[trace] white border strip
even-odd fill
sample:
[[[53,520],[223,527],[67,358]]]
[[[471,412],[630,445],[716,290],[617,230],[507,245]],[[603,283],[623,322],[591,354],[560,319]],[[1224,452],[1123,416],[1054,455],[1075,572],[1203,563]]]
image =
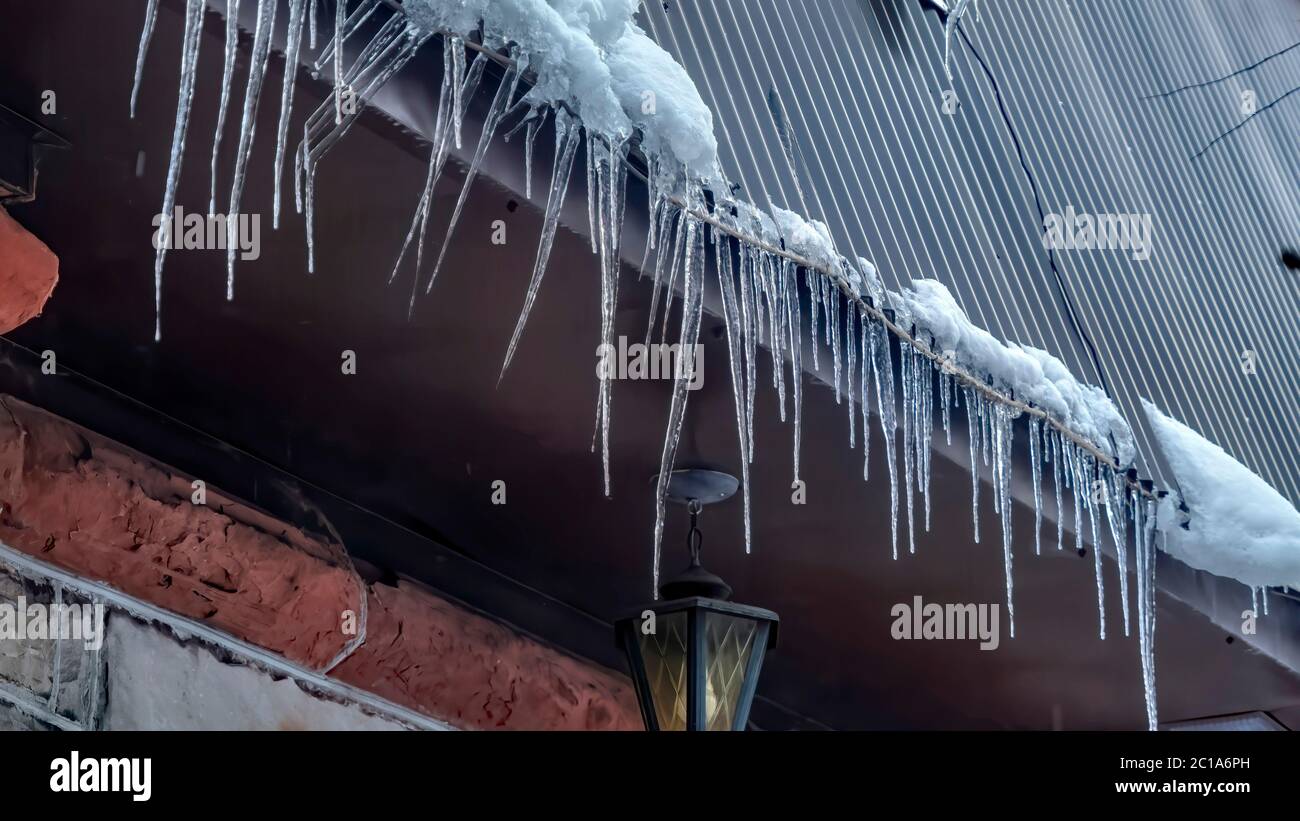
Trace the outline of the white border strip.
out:
[[[450,731],[458,728],[290,662],[280,656],[202,624],[132,597],[101,583],[84,579],[20,552],[0,541],[0,563],[28,575],[44,577],[84,596],[101,599],[112,606],[136,618],[165,625],[181,638],[196,638],[242,657],[253,665],[274,673],[292,678],[334,698],[356,703],[374,713],[416,729]],[[0,686],[0,699],[14,703],[18,708],[32,713],[42,720],[62,726],[71,722],[41,711]]]

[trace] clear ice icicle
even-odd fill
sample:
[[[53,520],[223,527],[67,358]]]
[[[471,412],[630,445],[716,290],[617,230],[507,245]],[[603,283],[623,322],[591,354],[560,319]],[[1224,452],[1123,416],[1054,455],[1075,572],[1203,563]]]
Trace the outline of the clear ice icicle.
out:
[[[947,445],[951,446],[952,442],[951,433],[951,410],[953,399],[953,377],[947,370],[941,368],[939,374],[940,395],[942,423]]]
[[[755,447],[753,425],[755,401],[757,386],[757,346],[761,331],[757,326],[758,318],[756,286],[753,279],[754,273],[754,255],[746,243],[740,243],[740,270],[742,313],[744,328],[746,371],[746,407],[745,412],[748,461],[753,462]]]
[[[547,265],[558,225],[563,202],[567,193],[578,144],[581,140],[581,126],[563,109],[556,111],[556,154],[536,260],[527,290],[524,303],[507,349],[501,372],[503,377],[513,357],[535,300]]]
[[[802,343],[800,303],[794,263],[783,259],[781,271],[781,287],[786,308],[785,320],[789,329],[788,338],[790,347],[792,408],[794,425],[793,442],[793,477],[796,482],[800,480],[800,459],[802,432]]]
[[[154,275],[155,295],[155,342],[161,339],[161,294],[162,272],[166,251],[175,238],[171,235],[172,215],[181,168],[196,79],[196,68],[201,40],[203,15],[205,7],[203,0],[187,0],[177,107],[163,205],[160,213],[162,220],[157,243]]]
[[[473,184],[477,177],[487,150],[513,97],[519,83],[519,73],[512,65],[506,72],[499,85],[484,122],[474,156],[468,169],[450,219],[441,249],[426,286],[426,294],[430,292],[442,265],[453,234],[457,226]]]
[[[692,367],[687,367],[676,370],[668,423],[661,458],[656,497],[656,516],[654,534],[653,579],[654,597],[658,597],[660,563],[667,488],[675,459],[686,410]],[[697,343],[702,316],[703,301],[704,237],[698,221],[684,214],[687,224],[684,255],[684,288],[679,351],[693,350]],[[693,363],[693,359],[684,357],[682,361]]]
[[[1144,498],[1135,490],[1130,490],[1129,501],[1134,513],[1135,535],[1136,591],[1140,649],[1146,711],[1149,731],[1158,730],[1154,659],[1155,600],[1155,574],[1156,556],[1154,546],[1154,531],[1155,519],[1152,502]]]
[[[933,429],[933,366],[927,357],[918,352],[916,372],[917,390],[920,400],[918,405],[919,415],[917,422],[918,433],[917,442],[918,477],[921,485],[924,508],[924,524],[926,532],[930,532],[931,522],[931,498],[930,494],[931,448]]]
[[[142,81],[145,61],[156,23],[159,0],[148,0],[146,8],[145,18],[139,42],[130,101],[130,116],[134,118],[137,100]]]
[[[280,115],[277,131],[274,167],[273,202],[273,228],[278,229],[281,205],[281,189],[284,155],[293,101],[295,82],[304,18],[304,4],[307,0],[289,0],[289,16]],[[214,178],[215,176],[215,155],[214,157]]]
[[[1009,631],[1010,638],[1015,636],[1015,621],[1013,591],[1012,527],[1013,513],[1010,492],[1010,481],[1013,429],[1013,420],[1018,413],[1003,403],[997,402],[992,405],[993,461],[993,474],[995,490],[1001,519],[1003,538],[1003,552]]]
[[[234,177],[228,211],[228,224],[232,224],[238,219],[247,168],[255,135],[256,115],[268,61],[276,11],[278,0],[258,0],[258,15],[240,129],[240,138],[237,150]],[[228,243],[227,256],[227,301],[234,299],[234,270],[238,247],[238,243]]]
[[[744,366],[744,325],[741,308],[738,303],[735,279],[732,268],[731,243],[725,236],[718,239],[716,246],[718,275],[728,342],[728,350],[740,453],[745,545],[746,555],[752,550],[749,467],[746,413],[745,409],[746,381]]]
[[[831,294],[829,302],[832,310],[829,315],[829,322],[831,333],[830,345],[832,350],[833,376],[836,404],[841,403],[841,362],[839,341],[840,307],[841,295],[838,289],[833,283],[827,284]]]
[[[972,488],[972,509],[974,542],[978,544],[980,539],[979,516],[979,465],[978,452],[980,448],[980,435],[982,430],[981,415],[981,406],[982,398],[972,386],[963,386],[963,395],[967,413],[969,446]]]
[[[823,287],[821,275],[809,267],[806,271],[806,278],[805,283],[810,295],[810,319],[812,363],[814,371],[819,369],[818,359],[819,355],[818,329],[819,325],[819,295]]]
[[[895,434],[897,425],[892,357],[888,332],[877,323],[872,323],[873,349],[873,370],[877,388],[876,394],[885,448],[885,458],[890,484],[891,512],[891,545],[893,558],[897,560],[899,494],[895,448]]]
[[[598,179],[600,186],[600,241],[602,349],[607,351],[613,348],[619,265],[619,244],[623,219],[622,206],[625,187],[626,171],[623,144],[602,144]],[[612,382],[613,374],[606,368],[601,373],[597,407],[597,419],[601,438],[605,495],[610,495],[610,461],[609,440]],[[687,355],[679,352],[678,369],[683,368]]]
[[[900,340],[900,380],[902,391],[902,412],[904,475],[909,553],[915,554],[913,498],[916,421],[919,415],[917,410],[916,383],[913,373],[916,367],[916,356],[914,348],[908,343]]]
[[[1057,534],[1057,543],[1058,551],[1063,550],[1065,517],[1063,505],[1063,460],[1060,433],[1052,429],[1049,439],[1051,446],[1051,460],[1056,506]]]
[[[527,199],[532,200],[532,189],[531,185],[533,160],[536,138],[539,128],[545,120],[545,116],[544,112],[529,119],[526,126],[525,141],[525,195]],[[653,224],[650,229],[653,231]]]
[[[1105,467],[1104,472],[1105,479],[1107,520],[1109,525],[1111,537],[1116,549],[1116,556],[1119,573],[1120,593],[1123,616],[1124,636],[1130,636],[1130,624],[1127,562],[1127,540],[1125,507],[1126,489],[1123,475]]]
[[[849,440],[850,450],[855,447],[856,410],[854,399],[854,388],[853,383],[856,370],[856,321],[857,313],[850,304],[847,314],[847,325],[845,334],[846,378],[846,391],[848,395],[847,405],[849,425]]]
[[[335,110],[335,124],[340,125],[343,120],[343,91],[344,87],[343,48],[345,25],[347,18],[346,5],[348,0],[335,0],[336,9],[333,37],[334,102]]]
[[[453,129],[454,144],[457,150],[462,149],[462,132],[465,109],[467,98],[463,96],[465,89],[464,80],[466,72],[465,47],[463,39],[458,37],[451,37],[450,46],[452,52],[454,116]]]
[[[389,278],[390,283],[395,279],[408,248],[415,236],[418,226],[420,233],[420,246],[423,247],[423,230],[431,202],[432,194],[445,163],[450,123],[451,89],[451,64],[450,51],[443,49],[443,80],[440,92],[425,183],[405,239]],[[418,263],[414,281],[418,282],[419,274]],[[412,306],[416,288],[412,287]]]
[[[238,13],[240,0],[227,0],[227,8],[225,22],[224,60],[222,85],[211,159],[211,179],[209,213],[216,214],[217,167],[221,142],[229,104],[238,44]]]
[[[860,317],[861,376],[860,377],[863,463],[863,480],[867,481],[869,477],[870,442],[869,427],[870,383],[871,364],[874,360],[875,323],[863,312]]]
[[[1034,516],[1034,533],[1035,555],[1041,556],[1042,488],[1042,470],[1040,449],[1042,421],[1031,415],[1028,421],[1031,473],[1031,482],[1033,494]]]

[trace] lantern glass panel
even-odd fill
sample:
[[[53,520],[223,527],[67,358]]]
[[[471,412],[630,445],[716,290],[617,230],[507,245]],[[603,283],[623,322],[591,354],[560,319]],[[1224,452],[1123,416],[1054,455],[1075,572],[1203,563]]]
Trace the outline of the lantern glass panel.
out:
[[[657,614],[655,631],[648,634],[638,629],[636,633],[649,691],[660,730],[685,730],[687,726],[687,677],[688,615],[685,611]]]
[[[705,686],[705,728],[710,731],[725,731],[733,728],[737,709],[748,669],[758,624],[754,619],[707,611],[703,613],[704,646],[703,663],[706,677]]]

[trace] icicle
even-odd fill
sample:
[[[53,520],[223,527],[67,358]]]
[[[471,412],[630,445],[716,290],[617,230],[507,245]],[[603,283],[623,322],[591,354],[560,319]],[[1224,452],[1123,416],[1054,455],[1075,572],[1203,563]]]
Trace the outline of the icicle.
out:
[[[660,561],[667,489],[671,471],[673,467],[686,409],[691,375],[689,367],[676,373],[667,429],[661,459],[656,498],[656,518],[654,536],[653,580],[654,596],[658,597]],[[688,215],[683,215],[687,222],[685,244],[683,308],[679,344],[679,351],[693,350],[698,341],[703,305],[702,293],[703,287],[704,252],[703,235],[698,222]]]
[[[770,349],[772,356],[773,372],[779,405],[781,422],[786,422],[786,399],[783,354],[786,344],[787,323],[785,319],[788,313],[785,305],[786,295],[784,288],[779,288],[780,266],[785,260],[771,254],[764,253],[761,269],[768,308],[770,339]]]
[[[1263,612],[1266,617],[1269,614],[1268,599],[1268,591],[1267,587],[1260,587],[1260,597],[1263,607]]]
[[[1065,515],[1063,505],[1063,455],[1061,447],[1061,435],[1059,431],[1052,430],[1050,436],[1052,454],[1050,458],[1052,469],[1055,494],[1057,517],[1057,545],[1058,551],[1063,551]]]
[[[588,204],[589,230],[592,252],[597,254],[599,250],[598,238],[597,215],[599,209],[598,202],[600,195],[597,177],[597,137],[589,131],[587,135],[586,146],[586,176]]]
[[[662,276],[664,260],[677,252],[681,241],[681,220],[676,209],[670,209],[659,225],[659,237],[657,242],[656,259],[653,278],[653,285],[645,343],[648,349],[652,339],[658,305],[663,284]],[[670,270],[676,262],[670,261]],[[673,239],[673,243],[669,242],[670,234]]]
[[[677,223],[671,255],[669,259],[668,279],[665,285],[666,291],[664,303],[664,312],[662,320],[661,339],[666,343],[668,336],[668,326],[678,273],[685,255],[683,251],[685,239],[685,224],[686,214],[684,210]],[[650,340],[647,336],[647,345]]]
[[[425,183],[405,239],[389,278],[390,283],[396,278],[402,262],[418,228],[420,232],[419,248],[423,246],[423,230],[431,203],[432,195],[445,163],[449,138],[451,95],[451,59],[449,50],[443,49],[443,81],[441,87]],[[418,284],[419,268],[418,261],[415,280]],[[408,311],[412,309],[415,291],[414,285],[412,291],[412,304]],[[310,229],[308,235],[310,241]]]
[[[308,24],[309,38],[308,44],[310,49],[314,51],[317,47],[317,10],[318,0],[308,0],[308,4],[309,8],[308,15],[309,20]]]
[[[870,373],[871,364],[875,358],[874,346],[875,342],[875,324],[864,312],[860,317],[861,377],[861,402],[863,457],[863,480],[867,481],[869,477],[870,437],[869,433]]]
[[[831,323],[834,310],[831,299],[831,295],[834,287],[825,277],[820,278],[822,286],[820,294],[825,320],[823,324],[824,337],[824,341],[827,346],[832,346],[832,328]]]
[[[173,211],[183,158],[185,143],[196,80],[196,68],[201,40],[203,15],[205,8],[203,0],[187,0],[177,107],[160,224],[157,241],[154,277],[155,291],[155,342],[161,339],[161,294],[162,272],[166,251],[176,238],[172,236]]]
[[[856,321],[857,313],[850,304],[847,314],[848,323],[845,334],[846,360],[846,391],[848,395],[847,405],[849,425],[849,439],[850,449],[855,448],[855,430],[856,422],[855,418],[857,411],[855,407],[853,382],[856,369]]]
[[[556,111],[556,155],[535,265],[530,280],[521,312],[507,349],[501,372],[502,377],[509,366],[536,298],[546,267],[559,223],[560,214],[568,189],[578,143],[581,139],[581,128],[568,113],[561,109]],[[666,478],[661,477],[662,482],[666,482]]]
[[[1041,455],[1040,454],[1041,420],[1031,415],[1028,420],[1031,474],[1031,482],[1033,493],[1034,515],[1034,533],[1035,555],[1041,556],[1042,487]]]
[[[1101,535],[1099,531],[1098,490],[1096,475],[1096,458],[1090,454],[1085,452],[1078,454],[1087,483],[1081,483],[1086,501],[1093,548],[1093,558],[1100,602],[1104,602],[1104,583],[1101,541]],[[1104,631],[1104,611],[1102,622]]]
[[[130,100],[130,116],[134,119],[137,100],[142,81],[145,60],[156,23],[159,0],[148,0],[143,28],[139,42],[131,95]]]
[[[611,350],[614,344],[614,332],[619,266],[619,246],[623,217],[622,206],[626,173],[623,144],[605,144],[600,147],[600,160],[597,177],[599,183],[601,288],[602,342],[603,350]],[[605,494],[610,495],[610,471],[609,438],[612,382],[612,373],[602,371],[597,410],[597,418],[601,435]],[[677,366],[681,369],[687,359],[694,361],[692,352],[684,348],[679,350]]]
[[[457,150],[462,149],[462,131],[465,109],[468,98],[463,95],[463,82],[458,82],[453,86],[454,100],[454,114],[453,127],[454,145]],[[458,37],[452,37],[450,46],[452,53],[453,77],[457,80],[464,78],[466,69],[464,40]]]
[[[802,327],[796,268],[793,262],[783,259],[781,264],[780,285],[785,305],[785,321],[789,329],[788,337],[791,361],[791,385],[794,427],[793,444],[793,458],[794,482],[800,481],[800,459],[802,428]]]
[[[274,166],[273,211],[273,228],[278,229],[281,203],[281,188],[284,154],[292,106],[303,24],[305,0],[289,0],[289,17],[280,115],[277,132]],[[214,156],[214,186],[215,184],[215,154]]]
[[[1065,471],[1070,480],[1074,510],[1075,543],[1076,549],[1082,553],[1084,546],[1083,511],[1088,503],[1090,488],[1086,486],[1080,455],[1074,442],[1064,441]],[[1105,641],[1104,581],[1099,553],[1094,547],[1094,561],[1095,581],[1098,597],[1099,625],[1099,637]]]
[[[1115,472],[1108,467],[1104,469],[1105,478],[1107,516],[1111,537],[1116,549],[1116,556],[1119,573],[1121,603],[1123,614],[1124,636],[1130,636],[1130,624],[1127,567],[1127,540],[1125,506],[1125,482],[1122,474]]]
[[[525,195],[527,199],[532,200],[532,190],[531,186],[533,158],[536,137],[540,125],[545,121],[545,113],[536,118],[530,118],[526,126],[525,143]],[[654,228],[653,223],[650,228],[652,237]]]
[[[899,494],[895,448],[895,433],[897,426],[893,369],[888,332],[876,323],[872,323],[873,370],[877,387],[877,399],[885,448],[885,455],[890,483],[891,513],[891,542],[893,559],[897,560]]]
[[[209,214],[216,214],[217,167],[220,147],[229,104],[238,44],[238,13],[240,0],[227,0],[223,77],[218,114],[211,159],[211,180]]]
[[[755,447],[753,426],[757,379],[758,342],[762,332],[758,324],[760,317],[757,305],[757,291],[754,279],[754,254],[744,243],[740,243],[741,257],[742,308],[745,321],[746,359],[746,428],[749,462],[753,462]]]
[[[942,422],[947,445],[951,446],[952,442],[951,417],[951,409],[953,402],[953,376],[946,369],[940,368],[939,378]]]
[[[512,65],[506,72],[499,85],[484,122],[475,154],[468,169],[459,195],[451,216],[440,252],[426,287],[426,294],[430,292],[442,265],[453,234],[457,226],[473,184],[477,177],[487,150],[512,99],[517,88],[520,75]]]
[[[819,369],[818,359],[820,346],[818,340],[819,314],[819,295],[823,286],[821,274],[810,268],[806,270],[805,284],[810,295],[810,324],[812,360],[814,372]]]
[[[333,38],[334,86],[335,125],[340,125],[343,120],[343,94],[344,84],[343,51],[344,30],[347,17],[346,6],[348,0],[335,0],[336,10]]]
[[[990,452],[993,439],[992,433],[993,415],[987,407],[987,403],[982,401],[980,419],[982,443],[982,456],[985,467],[990,465]],[[994,500],[996,509],[998,501],[995,493]]]
[[[749,461],[745,401],[746,390],[744,366],[744,330],[743,309],[737,303],[736,285],[732,268],[730,242],[724,237],[717,242],[717,271],[722,297],[724,320],[727,331],[729,359],[740,451],[743,510],[746,554],[750,554],[752,546],[750,500]]]
[[[833,371],[833,376],[836,404],[841,403],[841,364],[839,338],[840,310],[841,293],[833,283],[829,283],[831,311],[829,315],[829,323],[831,331],[831,339],[829,343],[832,349]]]
[[[1009,628],[1009,634],[1013,639],[1015,635],[1015,624],[1013,594],[1012,549],[1012,525],[1013,513],[1010,492],[1010,482],[1013,422],[1018,413],[999,401],[993,405],[992,422],[994,460],[993,465],[995,496],[998,500],[1002,526],[1005,581]]]
[[[916,366],[914,348],[907,341],[900,341],[900,380],[902,391],[902,408],[903,450],[909,553],[915,554],[913,498],[916,421],[919,415],[916,406],[917,400],[913,372]]]
[[[1250,586],[1251,602],[1250,608],[1253,615],[1258,615],[1259,609],[1257,595],[1257,589],[1254,585]]]
[[[916,374],[918,382],[917,390],[920,395],[917,444],[918,474],[921,485],[925,517],[924,522],[926,533],[931,529],[931,505],[930,482],[933,429],[933,365],[928,358],[918,352]]]
[[[268,61],[278,0],[258,0],[258,15],[250,64],[249,78],[246,90],[240,129],[240,138],[236,156],[234,178],[228,211],[228,225],[234,224],[238,220],[247,167],[251,154],[255,131],[256,115]],[[234,269],[239,243],[228,243],[227,254],[227,301],[233,300],[234,290]]]
[[[1136,490],[1130,490],[1129,501],[1133,509],[1135,528],[1135,553],[1139,639],[1146,711],[1149,730],[1154,731],[1158,729],[1155,683],[1154,652],[1155,606],[1155,582],[1154,515],[1151,502],[1142,497]]]
[[[972,507],[974,542],[978,544],[980,539],[979,518],[979,461],[978,456],[982,427],[981,417],[982,413],[980,405],[983,400],[974,387],[964,385],[962,389],[967,413],[969,437],[969,446],[972,486]]]

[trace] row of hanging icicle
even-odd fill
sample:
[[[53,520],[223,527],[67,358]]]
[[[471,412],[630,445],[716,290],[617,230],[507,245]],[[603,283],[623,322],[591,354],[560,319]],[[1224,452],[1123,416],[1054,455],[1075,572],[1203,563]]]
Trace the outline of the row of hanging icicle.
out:
[[[991,469],[994,511],[1000,515],[1009,631],[1014,636],[1011,472],[1012,439],[1020,409],[909,341],[898,343],[900,376],[896,381],[891,330],[872,300],[856,296],[843,272],[814,270],[754,237],[758,226],[740,224],[742,210],[707,199],[701,183],[651,157],[648,177],[650,226],[641,271],[653,271],[653,294],[647,342],[656,329],[656,307],[665,300],[658,334],[668,338],[671,303],[680,289],[679,351],[691,350],[700,335],[708,254],[713,255],[728,343],[741,468],[746,553],[751,543],[749,470],[756,451],[753,429],[760,341],[769,350],[773,388],[783,421],[792,417],[795,480],[799,480],[804,336],[809,329],[814,370],[822,344],[830,350],[835,397],[847,406],[849,447],[862,443],[864,480],[869,462],[868,422],[873,401],[882,429],[891,504],[891,550],[897,560],[900,495],[905,499],[908,553],[915,553],[916,489],[920,491],[923,527],[930,528],[930,469],[936,393],[943,434],[951,444],[954,409],[964,405],[970,446],[974,540],[979,541],[979,463]],[[488,147],[504,122],[517,121],[505,138],[524,131],[526,196],[532,198],[533,143],[549,118],[554,120],[555,148],[537,254],[518,320],[506,351],[502,371],[511,363],[541,284],[580,147],[585,146],[590,239],[601,268],[601,343],[612,344],[631,141],[588,132],[568,109],[518,99],[522,70],[511,59],[490,104],[470,165],[443,237],[442,248],[425,278],[424,250],[433,194],[453,145],[460,149],[464,116],[491,59],[481,49],[467,62],[465,40],[447,34],[443,42],[443,75],[426,179],[389,282],[395,281],[414,242],[411,310],[422,280],[429,293]],[[1051,473],[1057,505],[1056,550],[1064,550],[1064,495],[1073,502],[1075,546],[1082,549],[1086,515],[1095,547],[1100,544],[1102,510],[1118,562],[1124,633],[1129,635],[1128,523],[1134,523],[1138,633],[1148,724],[1156,727],[1153,653],[1155,568],[1152,502],[1112,466],[1036,414],[1027,414],[1035,521],[1035,554],[1041,553],[1043,468]],[[349,11],[339,1],[332,35],[315,62],[317,72],[331,65],[335,93],[309,115],[294,157],[294,202],[306,220],[308,270],[314,269],[313,217],[316,172],[324,155],[354,125],[366,102],[437,33],[416,30],[401,13],[392,14],[348,62],[343,46],[384,3],[364,0]],[[256,1],[256,24],[226,215],[238,215],[279,0]],[[193,97],[205,2],[187,0],[179,95],[163,208],[166,215],[174,206]],[[690,373],[679,370],[674,381],[656,498],[652,587],[657,591],[667,485],[686,413]],[[228,0],[222,90],[211,158],[211,213],[217,213],[217,162],[233,83],[240,0]],[[316,48],[316,1],[289,0],[285,64],[297,66],[306,26],[310,48]],[[280,224],[280,188],[293,96],[293,72],[285,72],[276,140],[273,226]],[[596,413],[606,495],[610,490],[611,377],[607,372],[600,377]],[[159,0],[149,0],[132,95],[133,112]],[[1100,636],[1106,635],[1101,550],[1093,549]],[[160,336],[161,277],[167,242],[160,242],[155,265],[156,336]],[[228,254],[227,299],[233,299],[235,243]],[[902,492],[897,467],[896,434],[902,425]],[[801,315],[801,288],[810,301],[808,324]]]

